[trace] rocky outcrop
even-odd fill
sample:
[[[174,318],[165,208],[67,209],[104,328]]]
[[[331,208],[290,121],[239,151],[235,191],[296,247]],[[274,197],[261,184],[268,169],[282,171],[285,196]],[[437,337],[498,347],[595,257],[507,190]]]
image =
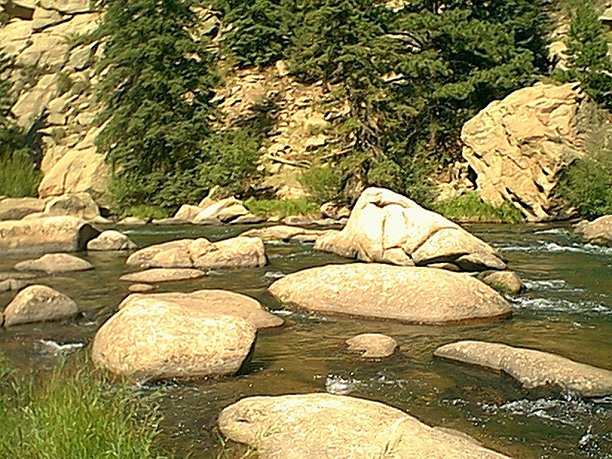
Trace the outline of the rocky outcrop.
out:
[[[325,394],[306,394],[271,397],[250,397],[239,401],[223,410],[219,417],[218,424],[223,435],[234,441],[246,444],[256,449],[260,458],[316,458],[320,459],[396,457],[409,458],[502,458],[506,456],[480,446],[474,439],[468,436],[452,435],[440,429],[433,428],[397,409],[378,402],[344,396]]]
[[[43,212],[45,207],[45,201],[37,198],[29,198],[8,198],[0,199],[0,221],[5,220],[18,220],[30,214]]]
[[[530,389],[545,386],[555,386],[565,390],[575,391],[586,397],[606,396],[612,394],[612,371],[607,370],[576,362],[554,354],[535,350],[513,347],[504,344],[475,341],[461,341],[440,347],[434,352],[435,356],[447,359],[485,367],[498,371],[504,372],[520,382],[525,388]]]
[[[246,320],[258,329],[273,328],[283,325],[283,319],[266,311],[259,302],[249,297],[233,292],[221,290],[201,290],[190,293],[161,293],[144,295],[140,294],[129,295],[119,306],[119,310],[134,305],[156,307],[159,301],[175,304],[185,307],[217,314],[239,317]]]
[[[575,232],[588,242],[590,243],[603,245],[612,247],[612,215],[608,215],[599,218],[591,222],[585,221],[579,223],[575,228]]]
[[[76,316],[78,309],[75,302],[65,295],[46,286],[40,285],[34,285],[26,288],[19,292],[8,306],[4,309],[4,326],[11,326],[21,324],[48,321],[65,320]]]
[[[346,341],[348,352],[359,352],[363,358],[369,358],[376,359],[388,357],[394,354],[398,348],[397,342],[392,338],[386,335],[373,333],[366,333],[351,338]]]
[[[461,136],[464,144],[463,155],[477,176],[477,191],[485,201],[498,205],[504,202],[512,202],[529,221],[543,221],[559,215],[554,193],[561,171],[577,158],[584,155],[584,140],[586,125],[593,124],[590,120],[585,122],[581,119],[588,117],[589,106],[583,102],[584,96],[576,83],[559,86],[548,84],[537,84],[534,86],[518,90],[500,101],[493,102],[464,125]]]
[[[87,247],[87,251],[114,251],[135,250],[137,247],[135,243],[126,235],[116,230],[108,230],[102,232],[98,237],[88,242]]]
[[[142,283],[149,283],[172,282],[177,281],[197,279],[205,276],[207,274],[199,269],[177,268],[154,268],[143,271],[124,275],[118,278],[123,281]]]
[[[241,236],[246,237],[256,237],[266,241],[298,242],[301,243],[314,243],[320,237],[330,233],[330,230],[315,230],[303,228],[295,226],[283,225],[277,225],[264,228],[259,228],[248,230],[242,233]]]
[[[260,267],[267,263],[264,246],[262,240],[258,238],[238,237],[213,243],[203,238],[178,240],[152,246],[140,250],[132,254],[127,261],[127,265],[144,268],[154,267],[167,268],[190,268],[194,267],[202,269],[209,268]]]
[[[354,264],[332,265],[308,269],[289,275],[275,282],[269,287],[269,291],[282,303],[318,313],[395,320],[412,323],[445,323],[472,320],[483,320],[509,316],[512,308],[497,292],[478,280],[467,275],[449,272],[444,270],[428,268],[401,267],[382,264]]]
[[[112,317],[98,330],[93,341],[91,357],[96,367],[139,381],[158,380],[177,378],[199,378],[223,376],[235,374],[248,359],[254,345],[256,334],[256,328],[245,320],[237,317],[215,314],[199,308],[158,300],[154,308],[149,304],[135,304],[125,307]]]
[[[471,271],[480,271],[488,269],[501,270],[507,268],[497,251],[456,224],[437,214],[423,208],[411,200],[389,190],[377,188],[368,188],[362,194],[356,204],[345,228],[339,232],[333,232],[319,238],[315,245],[315,249],[331,252],[343,256],[369,262],[381,262],[404,266],[424,266],[441,263],[449,263],[460,269]]]
[[[24,220],[0,222],[0,252],[7,253],[15,253],[36,251],[49,253],[58,252],[74,252],[84,250],[88,242],[100,233],[84,221],[75,217],[46,217]]]
[[[27,260],[20,262],[15,265],[14,269],[18,271],[42,271],[50,274],[53,273],[59,273],[83,271],[94,269],[93,265],[83,259],[67,254],[46,254],[35,260]]]

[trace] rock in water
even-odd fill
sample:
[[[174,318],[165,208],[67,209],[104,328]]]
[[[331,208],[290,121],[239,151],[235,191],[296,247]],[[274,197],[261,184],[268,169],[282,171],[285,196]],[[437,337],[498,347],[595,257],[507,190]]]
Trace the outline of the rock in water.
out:
[[[575,226],[575,231],[589,243],[602,245],[612,247],[612,215],[605,215],[591,222],[584,221]]]
[[[450,434],[440,429],[430,427],[404,412],[381,403],[345,396],[326,394],[307,394],[270,397],[250,397],[239,401],[223,410],[219,417],[218,424],[223,435],[230,439],[254,447],[261,458],[279,458],[355,459],[384,457],[465,459],[470,458],[508,458],[501,454],[478,445],[472,437]]]
[[[485,367],[498,371],[503,371],[520,382],[527,389],[550,385],[577,392],[587,397],[605,396],[612,394],[612,371],[602,369],[578,362],[550,353],[529,349],[513,347],[504,344],[475,341],[461,341],[439,347],[433,355],[439,357]]]
[[[507,301],[495,291],[480,281],[467,275],[431,268],[400,267],[391,265],[354,263],[339,265],[331,265],[303,270],[285,277],[273,283],[268,289],[282,303],[319,313],[337,314],[371,318],[390,319],[413,323],[439,323],[491,319],[509,316],[512,310]]]
[[[432,264],[449,263],[461,269],[472,271],[480,271],[490,269],[501,270],[507,268],[498,252],[486,243],[472,235],[458,225],[435,213],[423,208],[410,199],[386,189],[368,188],[362,193],[353,210],[345,228],[339,232],[331,232],[319,238],[314,245],[316,249],[368,262],[380,262],[403,266],[424,266]]]
[[[97,332],[93,341],[91,357],[96,367],[140,381],[161,380],[176,378],[198,378],[222,376],[235,374],[250,356],[256,338],[256,328],[244,319],[212,313],[201,309],[159,300],[153,308],[150,304],[134,304],[121,310],[107,321]]]
[[[90,241],[87,245],[87,250],[92,251],[114,251],[133,250],[137,248],[136,244],[126,235],[115,230],[108,230],[102,232],[98,237]]]
[[[43,285],[32,285],[20,291],[9,305],[5,308],[4,313],[5,326],[9,326],[28,323],[69,319],[77,315],[78,309],[76,303],[67,296],[48,287]]]
[[[89,241],[98,236],[99,232],[83,220],[75,217],[48,217],[24,220],[0,222],[0,253],[15,253],[36,251],[49,253],[56,252],[74,252],[84,250]]]
[[[15,265],[14,269],[18,271],[42,271],[50,274],[53,273],[59,273],[83,271],[94,269],[93,265],[86,261],[73,255],[63,254],[46,254],[35,260],[27,260],[20,262]]]
[[[157,268],[129,274],[121,276],[119,280],[140,283],[152,283],[167,282],[196,279],[204,276],[207,274],[201,270],[193,269],[172,269]]]
[[[391,337],[381,334],[369,333],[359,335],[347,340],[348,351],[355,352],[360,352],[362,357],[367,358],[382,358],[392,356],[398,348],[397,342]]]
[[[252,298],[233,292],[221,290],[201,290],[190,293],[177,293],[135,294],[128,296],[119,306],[119,310],[134,305],[148,305],[154,308],[159,301],[167,302],[194,309],[243,318],[259,329],[278,327],[284,324],[284,320],[266,311],[259,302]]]
[[[521,292],[526,288],[518,274],[512,271],[486,271],[477,276],[482,281],[496,290],[502,292],[502,293],[517,294]]]

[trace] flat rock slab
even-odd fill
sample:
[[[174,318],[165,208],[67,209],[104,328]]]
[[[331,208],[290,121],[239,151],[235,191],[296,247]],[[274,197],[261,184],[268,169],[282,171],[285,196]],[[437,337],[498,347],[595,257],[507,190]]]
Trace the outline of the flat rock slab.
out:
[[[269,291],[282,303],[313,312],[382,319],[391,319],[405,322],[431,324],[490,319],[509,316],[512,310],[507,301],[498,293],[480,281],[465,274],[460,274],[432,268],[401,267],[383,264],[352,263],[340,265],[331,265],[304,270],[287,276],[275,282],[269,287]]]
[[[14,269],[18,271],[42,271],[50,274],[55,273],[60,273],[85,271],[94,269],[93,265],[86,261],[73,255],[63,254],[46,254],[37,259],[31,260],[27,260],[20,262],[15,265]]]
[[[28,323],[63,320],[76,316],[78,308],[75,302],[67,296],[48,287],[43,285],[32,285],[20,291],[4,310],[4,325],[9,326]]]
[[[97,332],[93,341],[91,357],[96,367],[139,381],[162,380],[177,378],[200,378],[230,375],[236,373],[250,356],[256,337],[256,328],[244,319],[225,315],[221,315],[182,305],[158,300],[154,308],[146,304],[136,304],[122,309],[108,320]]]
[[[612,394],[612,371],[607,370],[576,362],[554,354],[535,350],[513,347],[498,343],[474,341],[461,341],[440,347],[434,352],[434,356],[485,367],[506,373],[520,382],[525,388],[530,389],[545,386],[556,386],[566,390],[575,391],[586,397],[593,397],[604,396]]]
[[[148,306],[154,309],[158,302],[171,303],[194,309],[219,314],[223,314],[243,318],[259,329],[271,328],[283,325],[285,320],[266,311],[257,300],[237,293],[221,290],[201,290],[190,293],[173,293],[137,294],[129,295],[119,306],[119,310],[133,305]]]
[[[140,283],[153,283],[177,281],[195,279],[203,277],[207,274],[199,269],[174,269],[154,268],[121,276],[119,280]]]
[[[252,229],[242,233],[241,236],[248,237],[257,237],[265,241],[299,242],[302,243],[314,243],[320,237],[330,233],[330,230],[315,230],[303,228],[297,226],[281,225],[276,225],[268,227]]]
[[[246,444],[256,449],[260,458],[289,459],[307,458],[328,459],[352,459],[392,457],[411,458],[508,458],[501,454],[483,447],[470,437],[453,434],[429,426],[402,411],[380,403],[352,397],[326,394],[306,394],[271,397],[252,397],[241,400],[223,410],[219,417],[218,424],[223,435],[234,441]]]
[[[43,252],[47,253],[68,252],[75,252],[84,250],[88,242],[100,233],[81,218],[61,216],[59,217],[47,217],[13,221],[6,221],[0,222],[0,253]]]
[[[366,334],[361,334],[347,340],[346,345],[348,346],[347,350],[351,352],[359,352],[363,358],[383,358],[388,357],[394,354],[398,348],[397,342],[392,338],[386,335],[373,333],[368,333]]]

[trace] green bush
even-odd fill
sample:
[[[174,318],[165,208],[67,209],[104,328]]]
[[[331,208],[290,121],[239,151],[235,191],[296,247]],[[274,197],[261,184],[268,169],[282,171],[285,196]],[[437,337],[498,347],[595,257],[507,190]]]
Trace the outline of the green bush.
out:
[[[313,166],[303,172],[300,178],[300,182],[315,201],[321,204],[330,201],[338,199],[339,194],[341,187],[342,176],[334,169],[328,166]]]
[[[11,197],[20,197],[37,196],[38,192],[38,186],[42,178],[42,174],[37,169],[27,150],[19,150],[11,155],[4,157],[0,156],[0,195],[5,195]]]
[[[261,199],[249,198],[244,203],[247,208],[254,214],[267,217],[273,216],[283,218],[288,216],[301,215],[317,215],[321,207],[318,203],[305,199],[286,200],[270,199]]]
[[[100,376],[90,373],[87,369],[76,370],[62,364],[50,374],[24,375],[10,366],[4,358],[0,358],[0,415],[2,419],[0,426],[0,457],[34,459],[81,458],[129,458],[138,459],[159,457],[155,443],[159,432],[158,425],[160,418],[151,396],[144,397],[129,386],[112,386]]]
[[[477,192],[472,191],[452,199],[445,201],[435,203],[431,206],[433,210],[452,220],[467,222],[511,223],[519,223],[524,221],[520,211],[510,204],[505,202],[502,206],[495,206],[485,202],[480,198]]]
[[[167,218],[171,216],[170,210],[162,207],[158,207],[150,205],[138,205],[129,207],[123,210],[121,214],[124,218],[130,216],[139,218],[147,221],[155,219],[162,219]]]

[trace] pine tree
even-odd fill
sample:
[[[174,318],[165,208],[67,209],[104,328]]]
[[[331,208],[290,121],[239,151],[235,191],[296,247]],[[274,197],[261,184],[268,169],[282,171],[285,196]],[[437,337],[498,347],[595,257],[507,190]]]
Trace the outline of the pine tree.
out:
[[[612,110],[612,61],[608,53],[608,48],[597,13],[590,0],[580,0],[578,4],[572,11],[570,30],[567,41],[569,68],[566,75],[567,79],[581,81],[587,93],[596,101],[609,110]]]
[[[107,11],[99,33],[107,37],[104,58],[99,68],[102,76],[98,93],[105,106],[103,115],[109,120],[98,139],[99,148],[108,153],[107,157],[114,169],[116,178],[114,189],[119,206],[125,206],[143,203],[170,206],[200,197],[203,191],[197,184],[197,175],[194,170],[205,155],[201,148],[201,140],[210,134],[210,118],[215,112],[210,101],[213,95],[212,89],[217,80],[215,74],[211,69],[213,60],[206,48],[206,43],[196,41],[188,32],[196,20],[186,0],[106,0]]]

